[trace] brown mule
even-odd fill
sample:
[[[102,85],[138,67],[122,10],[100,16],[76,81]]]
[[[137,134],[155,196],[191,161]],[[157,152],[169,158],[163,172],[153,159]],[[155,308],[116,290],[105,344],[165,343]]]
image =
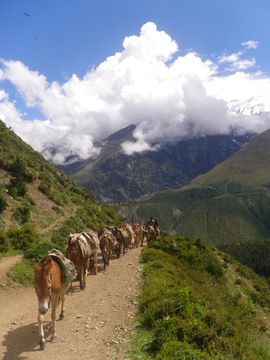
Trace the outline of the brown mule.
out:
[[[56,338],[56,310],[59,303],[61,302],[61,308],[60,319],[64,319],[64,307],[65,295],[70,285],[69,283],[63,283],[62,278],[61,270],[58,265],[51,256],[46,256],[42,258],[38,264],[34,264],[35,277],[34,284],[36,292],[38,299],[38,319],[40,340],[39,344],[41,350],[44,350],[46,340],[44,336],[43,322],[44,318],[43,315],[45,315],[51,305],[52,310],[51,313],[52,324],[52,328],[51,341],[54,341]]]
[[[97,274],[97,252],[99,245],[98,237],[96,233],[90,231],[88,232],[70,234],[69,238],[66,252],[67,258],[73,262],[76,268],[77,272],[79,276],[80,284],[80,288],[81,290],[85,289],[86,285],[86,276],[87,270],[89,263],[93,266],[95,274]]]
[[[132,228],[134,232],[135,236],[135,247],[141,246],[142,248],[143,244],[144,235],[143,233],[143,229],[141,225],[137,223],[133,224]]]
[[[146,227],[145,231],[146,233],[147,246],[151,246],[149,245],[160,235],[160,231],[159,228],[152,225],[147,224]]]

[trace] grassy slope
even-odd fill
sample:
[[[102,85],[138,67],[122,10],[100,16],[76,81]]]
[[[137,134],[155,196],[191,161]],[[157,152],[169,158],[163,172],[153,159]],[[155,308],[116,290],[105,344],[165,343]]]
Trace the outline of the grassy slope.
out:
[[[154,248],[144,250],[141,257],[143,265],[142,273],[141,294],[139,300],[139,313],[138,318],[140,326],[132,342],[132,354],[134,359],[159,359],[166,360],[177,359],[200,360],[204,359],[243,360],[265,360],[270,358],[270,350],[268,338],[270,329],[269,321],[270,293],[268,283],[244,266],[231,259],[228,255],[204,245],[201,241],[194,241],[176,236],[162,238],[154,244]]]
[[[4,210],[0,211],[0,251],[8,251],[11,247],[25,252],[39,248],[35,255],[37,257],[49,247],[56,246],[64,250],[69,232],[81,231],[87,227],[97,229],[106,224],[118,222],[118,217],[107,207],[96,202],[90,193],[74,185],[72,181],[58,169],[49,163],[39,154],[26,144],[0,121],[0,204],[4,201],[6,205]]]
[[[225,161],[217,166],[206,174],[199,176],[192,182],[192,186],[197,186],[204,187],[211,184],[224,183],[222,182],[234,181],[241,184],[241,186],[248,189],[250,186],[253,190],[255,187],[268,186],[270,179],[270,129],[256,137],[249,143],[245,145],[242,149]]]

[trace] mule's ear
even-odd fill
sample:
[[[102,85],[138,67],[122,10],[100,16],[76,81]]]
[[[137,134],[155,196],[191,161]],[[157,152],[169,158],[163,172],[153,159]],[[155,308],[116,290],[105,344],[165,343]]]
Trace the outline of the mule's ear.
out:
[[[40,268],[39,267],[38,263],[34,263],[33,266],[33,270],[34,268],[35,273],[38,273]]]
[[[46,268],[47,271],[51,266],[53,261],[51,257],[48,257],[46,260],[45,264]]]

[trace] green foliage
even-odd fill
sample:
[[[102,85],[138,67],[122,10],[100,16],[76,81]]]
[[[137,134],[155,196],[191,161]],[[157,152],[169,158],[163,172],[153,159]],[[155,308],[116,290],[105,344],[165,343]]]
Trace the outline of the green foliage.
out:
[[[22,197],[25,195],[26,195],[27,191],[26,183],[25,182],[21,176],[19,176],[17,177],[12,179],[8,187],[8,191],[9,193],[13,198]]]
[[[24,206],[19,206],[14,212],[12,216],[13,219],[20,225],[24,224],[28,222],[29,222],[31,213],[30,208],[29,206],[23,205]]]
[[[9,243],[12,247],[13,249],[18,250],[25,251],[30,248],[33,244],[37,242],[39,237],[32,225],[27,224],[29,225],[24,225],[12,228],[9,229],[6,233],[6,238]]]
[[[205,243],[199,239],[193,240],[188,238],[184,238],[184,239],[179,236],[161,236],[157,241],[152,244],[152,247],[156,248],[161,249],[176,256],[180,259],[186,260],[189,264],[195,264],[203,270],[207,271],[212,275],[213,275],[217,278],[221,278],[223,275],[223,269],[220,262],[217,258],[213,253],[209,251],[209,247]]]
[[[20,262],[14,265],[9,272],[8,275],[13,281],[20,284],[24,286],[27,286],[32,284],[34,279],[34,274],[33,269],[31,264],[27,259],[26,261],[25,259]]]
[[[21,158],[17,157],[15,161],[10,165],[9,169],[12,175],[17,178],[20,178],[28,182],[29,182],[33,181],[34,177],[34,176],[27,168],[27,166],[25,160]]]
[[[0,232],[0,252],[3,253],[8,252],[10,250],[11,246],[7,239],[7,238],[4,232]]]
[[[151,358],[160,359],[251,360],[257,359],[266,360],[270,355],[270,350],[266,339],[262,334],[267,330],[260,314],[263,308],[270,308],[270,293],[267,283],[251,271],[240,265],[240,269],[245,275],[245,279],[235,285],[236,280],[231,280],[232,273],[228,271],[228,266],[237,268],[237,263],[206,245],[200,240],[192,240],[175,236],[164,236],[155,242],[152,248],[143,250],[140,260],[143,264],[141,293],[139,299],[139,319],[142,329],[151,333],[151,340],[144,347],[145,351]]]
[[[5,193],[4,188],[1,184],[0,187],[0,213],[4,211],[7,205]]]
[[[240,262],[252,268],[256,272],[260,275],[270,277],[270,240],[268,239],[266,240],[262,240],[250,241],[243,243],[239,242],[221,246],[222,250],[230,253]]]
[[[39,186],[39,190],[49,197],[48,198],[55,202],[55,204],[59,205],[59,206],[67,204],[68,202],[67,198],[65,194],[64,187],[62,180],[62,178],[57,178],[58,180],[61,179],[61,180],[58,185],[59,186],[55,186],[54,177],[49,173],[44,173],[40,175],[40,179],[41,181]]]
[[[34,243],[33,243],[31,247],[25,251],[25,258],[31,261],[32,262],[38,262],[41,258],[47,254],[50,249],[57,247],[51,241],[45,240],[46,241],[41,241]]]
[[[165,343],[158,355],[154,358],[157,360],[170,360],[174,359],[189,360],[212,360],[214,359],[207,354],[193,348],[192,346],[187,343],[186,343],[173,340]]]

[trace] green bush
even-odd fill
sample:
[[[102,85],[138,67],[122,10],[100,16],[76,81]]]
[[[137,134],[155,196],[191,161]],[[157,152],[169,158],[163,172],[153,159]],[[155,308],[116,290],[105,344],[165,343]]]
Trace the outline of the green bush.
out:
[[[17,223],[21,225],[27,223],[30,219],[31,211],[29,206],[19,206],[14,212],[12,216],[12,217]]]
[[[13,281],[25,286],[30,285],[33,283],[34,277],[34,272],[32,266],[32,265],[29,261],[24,259],[20,262],[14,265],[8,273],[8,277],[10,277]]]
[[[27,166],[25,161],[24,160],[20,158],[16,158],[16,160],[10,165],[9,169],[12,175],[17,178],[19,177],[24,180],[28,182],[29,182],[33,181],[34,177],[33,173],[27,170]]]
[[[9,194],[14,198],[21,197],[22,197],[27,194],[27,189],[26,184],[21,176],[15,177],[17,178],[12,179],[8,187]]]
[[[3,253],[8,251],[9,249],[10,251],[10,244],[7,239],[4,233],[0,233],[0,252],[4,252]]]
[[[221,264],[216,261],[218,260],[213,261],[212,259],[209,259],[209,261],[206,266],[206,270],[212,275],[218,278],[218,277],[222,277],[224,274],[224,272]]]
[[[174,360],[172,359],[179,360],[215,360],[211,356],[207,354],[193,348],[190,344],[173,340],[175,341],[170,341],[165,343],[160,352],[155,358],[157,360]]]
[[[43,256],[47,255],[48,251],[55,247],[53,243],[49,241],[40,241],[40,242],[33,244],[25,253],[25,258],[32,261],[33,262],[38,262]]]
[[[7,205],[6,200],[5,189],[1,184],[0,187],[0,213],[4,211]]]
[[[65,253],[65,251],[67,244],[68,237],[69,233],[67,234],[64,230],[64,232],[57,231],[53,231],[51,237],[51,241],[54,245],[54,247],[58,249],[64,253]]]
[[[15,250],[20,250],[24,252],[30,248],[34,243],[38,242],[38,236],[34,228],[30,225],[22,225],[24,226],[20,226],[9,229],[6,234],[7,239]]]

